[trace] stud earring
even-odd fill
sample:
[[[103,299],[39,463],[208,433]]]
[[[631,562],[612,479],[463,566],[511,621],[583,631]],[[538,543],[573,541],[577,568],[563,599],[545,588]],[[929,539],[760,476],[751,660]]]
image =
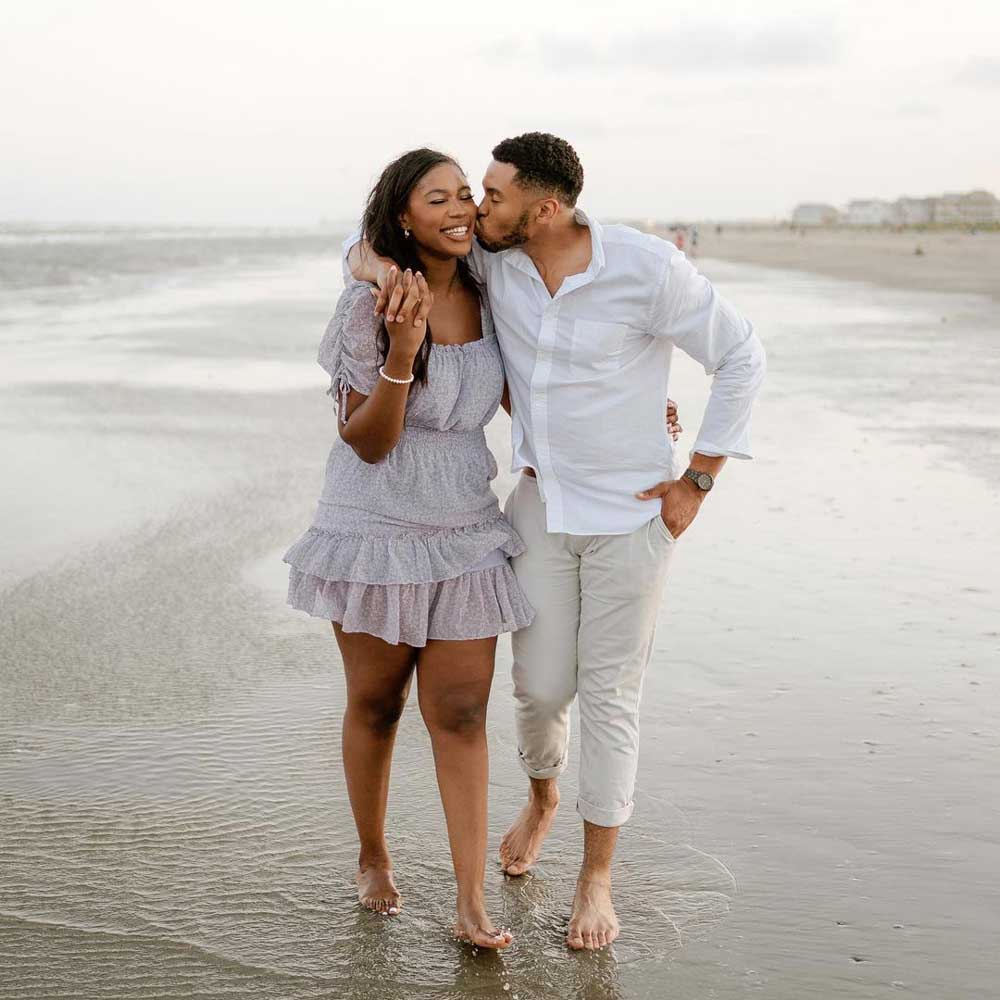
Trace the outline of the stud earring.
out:
[[[409,229],[404,227],[404,237],[408,239],[410,236],[410,231]]]

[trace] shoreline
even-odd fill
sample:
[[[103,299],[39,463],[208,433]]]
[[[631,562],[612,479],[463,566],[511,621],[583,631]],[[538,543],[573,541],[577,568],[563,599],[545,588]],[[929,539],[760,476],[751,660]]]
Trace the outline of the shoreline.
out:
[[[713,226],[703,226],[699,234],[698,256],[767,267],[810,272],[836,278],[867,282],[900,289],[986,295],[1000,302],[1000,232],[918,231],[886,231],[827,229],[792,230],[785,228],[724,226],[720,235]],[[670,231],[659,231],[658,235],[671,239]]]

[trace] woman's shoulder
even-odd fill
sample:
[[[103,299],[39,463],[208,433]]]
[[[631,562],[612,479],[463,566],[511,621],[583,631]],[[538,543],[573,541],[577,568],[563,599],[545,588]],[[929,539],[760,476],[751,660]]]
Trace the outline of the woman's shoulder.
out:
[[[360,370],[378,367],[377,339],[382,318],[374,313],[375,298],[371,293],[372,286],[366,283],[355,282],[344,289],[338,300],[334,314],[327,326],[319,347],[318,360],[322,367],[336,378],[344,365]]]
[[[357,308],[360,313],[366,310],[360,310],[359,305],[371,305],[367,312],[374,314],[375,294],[378,290],[376,285],[368,282],[355,280],[346,285],[338,301],[338,305],[345,304],[353,310]]]
[[[342,318],[345,334],[375,333],[381,325],[381,317],[375,313],[377,287],[367,282],[355,282],[345,287],[338,301],[335,315]]]

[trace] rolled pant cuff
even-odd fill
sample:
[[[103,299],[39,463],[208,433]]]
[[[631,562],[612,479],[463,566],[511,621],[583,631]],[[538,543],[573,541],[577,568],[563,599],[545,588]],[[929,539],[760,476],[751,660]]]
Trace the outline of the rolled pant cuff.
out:
[[[616,809],[609,809],[601,808],[579,798],[577,802],[577,810],[584,820],[597,826],[608,827],[619,827],[625,824],[631,816],[634,808],[634,802],[629,802],[626,806]]]
[[[519,749],[518,756],[522,769],[526,772],[529,777],[540,780],[556,778],[564,771],[567,763],[567,758],[564,757],[560,762],[554,765],[539,768],[532,766],[522,752]]]

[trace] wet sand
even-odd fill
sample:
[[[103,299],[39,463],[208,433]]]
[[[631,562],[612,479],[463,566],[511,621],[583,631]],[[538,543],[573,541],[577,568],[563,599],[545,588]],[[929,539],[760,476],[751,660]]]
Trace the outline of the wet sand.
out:
[[[241,295],[161,304],[158,331],[89,348],[49,381],[25,359],[0,408],[0,438],[14,468],[30,470],[0,495],[6,519],[0,629],[0,998],[261,997],[622,997],[993,997],[1000,964],[993,948],[1000,795],[995,705],[1000,659],[1000,466],[994,454],[1000,410],[997,304],[984,296],[895,289],[703,259],[702,266],[753,319],[769,347],[770,378],[755,419],[757,462],[729,464],[698,521],[680,541],[644,692],[641,765],[635,817],[623,834],[616,878],[623,937],[609,954],[570,955],[561,943],[582,838],[574,811],[576,747],[563,785],[564,807],[535,875],[511,881],[490,866],[486,893],[496,919],[513,926],[517,942],[503,957],[476,955],[449,940],[451,869],[429,747],[414,701],[404,715],[395,760],[389,822],[406,909],[397,921],[358,911],[351,898],[355,841],[338,754],[344,688],[330,626],[285,608],[282,552],[310,520],[334,423],[323,374],[311,361],[335,295],[336,262],[316,259],[246,277]],[[525,788],[513,755],[509,639],[501,640],[491,711],[491,858]],[[272,392],[266,378],[204,379],[204,358],[278,362],[302,381]],[[700,368],[684,361],[673,386],[690,439],[708,387]],[[510,456],[503,415],[489,429],[501,469]],[[54,464],[72,452],[74,481],[87,484],[75,493]]]

